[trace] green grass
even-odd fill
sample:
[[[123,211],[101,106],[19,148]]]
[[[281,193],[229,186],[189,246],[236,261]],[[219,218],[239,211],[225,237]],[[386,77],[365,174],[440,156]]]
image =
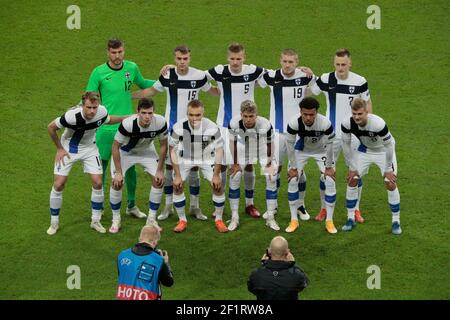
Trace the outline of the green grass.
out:
[[[373,167],[364,181],[362,209],[366,222],[350,233],[326,234],[323,224],[312,221],[301,224],[300,230],[292,234],[271,232],[263,223],[242,214],[240,228],[234,233],[218,234],[212,222],[190,221],[188,231],[178,235],[171,231],[176,222],[175,216],[160,224],[165,230],[159,247],[168,250],[175,277],[175,286],[163,290],[165,299],[254,299],[245,287],[248,275],[255,268],[271,238],[279,233],[287,238],[294,255],[311,280],[310,286],[300,295],[304,299],[450,299],[449,261],[450,155],[448,90],[450,41],[448,33],[448,19],[450,8],[448,1],[380,1],[382,30],[368,30],[366,9],[372,2],[348,1],[339,4],[328,1],[259,1],[112,1],[100,4],[96,1],[78,1],[81,11],[81,30],[69,31],[66,27],[66,9],[70,2],[19,1],[3,3],[0,15],[0,29],[3,47],[3,69],[0,94],[1,123],[0,130],[1,215],[0,240],[0,299],[114,299],[116,284],[115,260],[118,253],[136,242],[143,222],[124,216],[122,233],[101,235],[89,229],[90,213],[90,184],[79,165],[72,170],[64,196],[60,231],[52,238],[45,233],[49,222],[48,204],[55,149],[46,132],[47,124],[79,100],[92,68],[106,61],[105,43],[109,37],[118,36],[126,41],[126,58],[136,62],[146,78],[156,78],[161,65],[173,62],[172,49],[183,42],[192,48],[192,65],[203,70],[225,62],[226,46],[233,41],[243,42],[247,49],[247,62],[270,68],[278,68],[279,53],[285,46],[299,49],[302,65],[310,66],[317,75],[332,70],[332,57],[336,48],[348,47],[353,55],[353,71],[368,78],[375,113],[384,118],[396,139],[401,199],[403,235],[397,237],[390,235],[390,214],[385,190],[377,168]],[[317,168],[313,162],[308,167],[307,207],[313,216],[319,209]],[[346,220],[344,169],[342,159],[338,166],[336,224],[339,229]],[[68,290],[66,269],[70,264],[81,267],[81,290]],[[381,290],[367,290],[367,267],[376,264],[381,268]],[[278,221],[284,230],[290,220],[284,182],[280,192]],[[139,169],[138,202],[141,209],[146,207],[150,182]],[[257,89],[256,100],[263,116],[268,116],[269,90]],[[201,205],[205,213],[212,213],[211,194],[206,182],[202,182]],[[265,209],[264,180],[258,175],[255,200],[261,210]],[[215,120],[218,98],[202,95],[207,107],[207,116]],[[164,111],[165,95],[161,94],[155,98],[160,114]],[[107,206],[104,223],[109,226],[111,213]]]

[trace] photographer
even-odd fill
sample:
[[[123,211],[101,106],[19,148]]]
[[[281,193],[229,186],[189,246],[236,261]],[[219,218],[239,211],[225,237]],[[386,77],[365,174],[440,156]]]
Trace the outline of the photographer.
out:
[[[119,255],[117,260],[118,276],[118,288],[116,298],[122,300],[154,300],[161,299],[161,291],[160,284],[169,287],[173,285],[174,281],[172,273],[169,264],[169,259],[167,251],[156,249],[160,236],[160,230],[154,225],[143,226],[140,234],[139,243],[132,248],[122,251]]]
[[[302,269],[295,264],[295,259],[289,250],[287,241],[284,237],[278,236],[273,238],[268,249],[262,258],[262,266],[251,273],[247,285],[249,291],[256,295],[257,300],[298,300],[298,293],[302,291],[308,284],[308,278]]]

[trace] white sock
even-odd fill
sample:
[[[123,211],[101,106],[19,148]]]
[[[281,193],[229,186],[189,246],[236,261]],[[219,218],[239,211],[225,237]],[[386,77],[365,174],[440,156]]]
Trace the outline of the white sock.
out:
[[[299,178],[298,186],[299,194],[298,207],[303,206],[304,206],[304,202],[306,190],[306,175],[303,171]]]
[[[359,205],[361,200],[363,184],[362,179],[363,178],[359,179],[358,184],[358,200],[355,208],[357,209],[355,210],[359,210]]]
[[[326,188],[324,179],[322,174],[320,177],[320,195],[321,205],[321,209],[326,208],[325,197],[325,192]]]
[[[255,174],[254,170],[250,172],[244,170],[244,179],[245,193],[246,207],[254,204],[253,200],[253,196],[255,184]]]
[[[242,172],[238,171],[234,176],[230,176],[229,183],[229,197],[230,209],[232,213],[232,219],[239,219],[239,215],[238,210],[239,210],[240,190],[240,184],[241,180]]]
[[[147,221],[155,221],[157,212],[160,206],[161,201],[163,192],[163,188],[160,188],[152,187],[149,194],[149,215],[148,213]]]
[[[325,191],[325,198],[327,215],[326,220],[333,220],[333,216],[336,198],[336,185],[334,179],[331,178],[327,176],[325,179],[326,190]]]
[[[99,189],[99,190],[92,188],[91,197],[92,212],[92,216],[91,218],[93,222],[97,222],[100,221],[103,208],[104,199],[104,195],[103,188]]]
[[[215,221],[222,220],[223,212],[225,201],[225,195],[224,193],[221,195],[215,195],[214,193],[212,198],[215,208]]]
[[[165,174],[164,190],[165,196],[165,203],[166,207],[171,207],[173,203],[173,170],[170,170],[166,169]]]
[[[116,222],[120,222],[121,218],[120,211],[121,207],[122,195],[122,190],[116,190],[111,187],[110,186],[110,191],[109,195],[110,199],[110,204],[112,211],[113,216],[112,221],[118,223]]]
[[[185,213],[185,197],[184,193],[182,193],[179,195],[175,194],[173,195],[174,205],[176,209],[177,214],[180,220],[188,221],[187,220]]]
[[[397,187],[392,191],[388,190],[388,202],[391,209],[392,215],[392,222],[399,222],[400,224],[400,196],[398,188]]]
[[[347,185],[346,198],[346,205],[348,212],[348,218],[354,220],[355,220],[355,208],[358,197],[358,187],[351,187]]]
[[[62,205],[63,195],[62,197],[63,192],[61,191],[56,191],[52,186],[52,189],[50,195],[50,206],[51,220],[51,224],[58,224],[59,222],[59,217],[60,209]]]
[[[193,208],[198,208],[199,206],[200,181],[199,172],[200,171],[193,171],[191,170],[189,174],[189,180],[190,200],[190,207]]]
[[[266,177],[266,203],[267,211],[271,212],[275,212],[275,211],[277,207],[277,182],[276,177],[272,176],[270,178],[267,174]]]
[[[225,171],[221,171],[221,175],[222,185],[223,190],[226,190],[227,174],[226,169]]]
[[[298,220],[297,212],[298,204],[299,193],[298,190],[298,178],[294,178],[289,181],[288,186],[288,197],[289,205],[291,216],[291,220]]]

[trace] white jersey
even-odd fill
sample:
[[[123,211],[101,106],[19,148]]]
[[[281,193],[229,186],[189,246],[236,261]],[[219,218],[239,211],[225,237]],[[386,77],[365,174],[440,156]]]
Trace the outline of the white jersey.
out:
[[[201,123],[198,128],[192,128],[188,120],[184,119],[178,122],[173,126],[171,134],[169,138],[169,145],[175,148],[180,162],[188,163],[209,164],[214,164],[215,155],[218,148],[223,148],[223,142],[219,128],[214,122],[206,118],[202,118]]]
[[[379,116],[369,113],[367,123],[363,128],[356,124],[352,117],[345,118],[341,126],[343,136],[343,140],[347,140],[351,139],[351,134],[355,135],[359,139],[360,143],[358,151],[366,153],[377,153],[386,151],[386,146],[393,144],[393,138],[384,120]]]
[[[271,123],[265,118],[257,115],[255,126],[252,128],[246,128],[243,121],[239,115],[231,120],[228,128],[231,140],[236,143],[239,164],[245,164],[252,163],[258,159],[262,164],[267,164],[267,144],[274,142],[274,132]],[[234,143],[230,143],[230,148],[234,148]],[[273,158],[274,154],[270,156]],[[244,161],[244,163],[240,162]]]
[[[281,133],[285,133],[287,129],[287,125],[291,119],[298,118],[300,113],[299,104],[303,100],[307,86],[314,83],[314,77],[308,78],[306,74],[297,68],[291,77],[286,77],[280,69],[275,71],[271,70],[265,73],[258,83],[263,87],[270,86],[271,93],[270,96],[271,103],[270,110],[270,121],[275,130]]]
[[[306,153],[318,154],[325,153],[327,148],[331,148],[335,135],[330,120],[321,114],[317,114],[314,122],[310,127],[304,124],[302,117],[299,117],[290,121],[287,128],[287,142],[292,144],[295,140],[295,150],[302,151]]]
[[[232,118],[240,114],[240,106],[243,101],[248,100],[254,101],[254,91],[256,82],[262,75],[264,69],[251,64],[252,65],[247,65],[243,64],[241,73],[236,74],[232,73],[228,65],[219,65],[207,71],[207,76],[209,80],[214,80],[217,82],[220,92],[221,92],[219,108],[216,122],[220,127],[228,128],[229,123]]]
[[[121,150],[130,154],[144,154],[152,148],[153,144],[153,140],[157,137],[161,140],[166,139],[168,132],[166,120],[160,115],[154,114],[149,126],[145,128],[139,125],[139,117],[137,114],[129,117],[123,120],[120,125],[114,139],[122,144]]]
[[[97,112],[93,119],[87,120],[85,118],[82,111],[82,106],[75,107],[69,110],[60,117],[55,119],[55,123],[58,128],[65,128],[64,132],[61,137],[61,143],[68,152],[73,154],[82,153],[93,148],[96,148],[95,141],[95,133],[98,127],[105,123],[108,123],[110,120],[107,109],[103,105],[99,105]]]
[[[198,99],[200,90],[205,91],[210,90],[211,86],[207,79],[206,75],[204,71],[190,67],[186,75],[179,75],[173,67],[166,76],[161,75],[158,81],[152,87],[161,92],[165,90],[167,94],[167,99],[165,117],[168,123],[170,130],[176,122],[186,117],[187,113],[187,105],[191,100]]]
[[[351,104],[354,98],[359,97],[366,101],[370,100],[370,96],[367,82],[365,78],[350,71],[347,79],[343,80],[339,79],[334,72],[322,74],[322,77],[316,79],[316,83],[312,86],[311,90],[313,94],[318,95],[322,92],[325,94],[327,103],[327,109],[326,114],[335,129],[336,137],[341,138],[341,124],[343,120],[351,116]]]

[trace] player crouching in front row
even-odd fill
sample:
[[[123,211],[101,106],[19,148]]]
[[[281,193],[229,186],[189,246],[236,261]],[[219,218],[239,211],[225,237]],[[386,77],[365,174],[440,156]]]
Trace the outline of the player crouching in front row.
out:
[[[352,103],[351,107],[352,111],[352,116],[344,120],[341,126],[343,138],[343,150],[349,163],[348,183],[347,190],[346,201],[348,212],[348,220],[341,230],[350,231],[356,226],[355,219],[355,208],[358,198],[358,182],[363,176],[367,174],[371,164],[376,164],[379,168],[383,176],[388,192],[388,201],[392,214],[392,233],[398,235],[402,233],[400,225],[400,195],[396,184],[397,176],[397,165],[395,151],[395,142],[384,120],[378,116],[368,113],[368,107],[366,101],[359,98],[355,98]],[[352,150],[351,145],[351,134],[355,135],[359,140],[360,144],[357,150]]]
[[[110,190],[110,203],[113,214],[112,225],[108,232],[113,233],[117,233],[121,225],[121,218],[120,213],[122,194],[123,179],[128,169],[137,164],[143,165],[144,169],[152,178],[152,186],[149,197],[149,213],[147,219],[147,225],[154,225],[161,230],[156,221],[156,213],[160,205],[163,191],[164,177],[163,167],[165,158],[167,153],[167,138],[168,132],[166,120],[163,116],[154,113],[154,104],[153,100],[144,98],[139,101],[137,109],[138,113],[122,121],[115,136],[112,148],[112,153],[113,161],[111,166],[112,182]],[[157,137],[160,142],[159,156],[157,155],[153,141]]]
[[[57,149],[54,168],[54,180],[53,187],[50,194],[50,202],[51,224],[46,233],[53,236],[59,229],[59,215],[63,197],[62,196],[64,187],[72,167],[77,161],[83,162],[84,172],[90,175],[92,182],[91,205],[92,203],[92,221],[90,227],[101,233],[107,232],[100,222],[103,208],[104,196],[102,181],[102,175],[103,171],[97,146],[95,143],[95,133],[98,127],[104,124],[113,124],[118,123],[128,116],[109,116],[106,108],[100,104],[100,97],[98,93],[94,92],[85,92],[82,97],[82,104],[69,110],[60,117],[51,122],[48,126],[48,132]],[[60,139],[56,131],[64,127],[64,132]]]
[[[301,117],[291,120],[288,125],[286,139],[290,166],[288,173],[288,197],[291,214],[291,221],[289,225],[286,229],[286,232],[293,232],[299,227],[297,208],[297,202],[299,197],[298,182],[298,174],[302,172],[309,159],[315,159],[321,173],[321,180],[325,185],[325,193],[324,195],[327,213],[325,226],[327,231],[332,234],[338,233],[333,222],[333,218],[336,196],[335,174],[332,145],[335,134],[330,120],[324,116],[318,113],[319,103],[315,98],[307,97],[299,103]]]
[[[236,230],[239,224],[239,216],[238,211],[239,207],[241,178],[243,170],[246,172],[253,172],[253,166],[259,161],[266,177],[266,193],[267,211],[265,215],[266,225],[273,229],[278,231],[280,229],[274,218],[277,205],[277,170],[272,161],[272,156],[274,153],[274,135],[271,123],[265,118],[257,115],[257,105],[252,100],[246,100],[241,103],[240,110],[240,116],[234,117],[229,124],[230,143],[229,144],[233,163],[230,167],[229,200],[232,213],[232,218],[228,228],[231,231]],[[251,189],[245,191],[253,194],[254,184]],[[244,180],[247,178],[244,173]]]
[[[215,223],[216,227],[219,232],[227,232],[228,230],[222,219],[225,198],[220,175],[221,166],[223,155],[223,140],[218,127],[215,123],[208,119],[203,117],[204,111],[204,107],[201,101],[197,100],[193,100],[188,103],[187,112],[187,119],[177,122],[173,127],[169,141],[170,156],[174,172],[173,182],[174,194],[173,200],[179,219],[178,225],[174,228],[174,232],[183,232],[187,226],[187,220],[185,212],[185,198],[183,185],[186,178],[193,167],[198,167],[201,171],[203,175],[211,184],[213,195],[212,199],[215,207]]]

